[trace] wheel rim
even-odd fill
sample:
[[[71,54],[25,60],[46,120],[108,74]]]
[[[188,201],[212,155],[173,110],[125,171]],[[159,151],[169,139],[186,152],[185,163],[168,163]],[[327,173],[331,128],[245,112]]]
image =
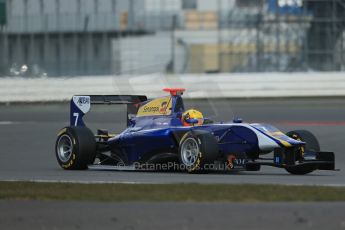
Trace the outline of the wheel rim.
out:
[[[73,150],[73,146],[71,138],[68,135],[64,134],[59,138],[57,146],[57,154],[59,158],[62,162],[67,162],[70,158],[72,154]]]
[[[187,138],[183,143],[181,147],[182,162],[187,166],[191,166],[194,165],[197,160],[199,152],[199,147],[195,139],[193,138]]]

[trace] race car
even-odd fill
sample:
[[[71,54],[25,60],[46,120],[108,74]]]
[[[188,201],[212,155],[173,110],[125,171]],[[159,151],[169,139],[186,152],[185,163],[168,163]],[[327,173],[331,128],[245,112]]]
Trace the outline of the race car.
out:
[[[203,116],[202,112],[195,109],[185,109],[182,96],[185,89],[181,88],[164,88],[168,95],[148,100],[146,96],[140,95],[81,95],[73,96],[70,103],[70,125],[60,130],[56,141],[55,152],[58,163],[64,169],[78,170],[85,169],[123,170],[127,169],[136,170],[180,170],[194,173],[209,172],[213,170],[234,170],[259,171],[262,165],[282,168],[292,174],[302,175],[318,170],[335,170],[335,158],[333,152],[320,151],[320,146],[316,137],[307,130],[295,130],[285,134],[272,125],[256,123],[245,123],[240,119],[235,119],[230,122],[215,122]],[[85,124],[83,118],[93,104],[122,104],[127,105],[127,128],[118,134],[112,134],[104,129],[99,129],[95,135]]]

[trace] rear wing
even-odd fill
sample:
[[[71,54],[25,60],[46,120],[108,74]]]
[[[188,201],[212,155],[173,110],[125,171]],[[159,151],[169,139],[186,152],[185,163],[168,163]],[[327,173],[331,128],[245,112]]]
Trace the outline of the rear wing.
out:
[[[143,95],[76,95],[71,98],[70,104],[70,126],[86,126],[83,120],[83,116],[88,113],[90,109],[92,104],[127,104],[127,126],[129,123],[129,115],[134,114],[138,111],[139,104],[142,102],[147,101],[147,97]]]

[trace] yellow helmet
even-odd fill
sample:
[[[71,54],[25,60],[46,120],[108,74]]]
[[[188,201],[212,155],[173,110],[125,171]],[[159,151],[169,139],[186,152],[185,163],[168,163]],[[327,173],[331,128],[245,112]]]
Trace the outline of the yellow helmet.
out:
[[[203,116],[203,115],[200,111],[193,109],[188,109],[190,110],[186,110],[182,115],[182,122],[184,126],[198,125],[202,125],[204,121]],[[187,121],[191,119],[195,119],[199,121],[196,123],[189,122]]]

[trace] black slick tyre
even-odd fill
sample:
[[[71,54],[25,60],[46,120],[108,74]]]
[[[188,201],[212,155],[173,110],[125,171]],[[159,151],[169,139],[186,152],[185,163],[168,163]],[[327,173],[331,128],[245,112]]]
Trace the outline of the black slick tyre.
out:
[[[204,131],[190,131],[185,134],[182,138],[180,142],[178,153],[180,162],[182,166],[184,166],[186,170],[190,173],[199,173],[206,172],[212,170],[212,166],[214,162],[217,158],[219,150],[217,142],[215,138],[211,133]]]
[[[66,127],[61,129],[59,133],[56,141],[55,150],[56,157],[59,165],[64,169],[74,170],[78,170],[87,169],[88,165],[93,163],[95,159],[96,155],[96,143],[94,135],[91,130],[86,127]]]
[[[310,132],[306,130],[295,130],[287,133],[286,135],[296,140],[305,142],[306,144],[305,146],[298,149],[297,156],[296,155],[297,160],[302,160],[305,151],[316,151],[316,152],[320,151],[320,146],[318,141],[316,137]],[[299,175],[304,175],[312,172],[316,169],[315,168],[314,166],[303,167],[296,165],[298,166],[293,166],[286,168],[286,172],[287,170],[290,174]]]

